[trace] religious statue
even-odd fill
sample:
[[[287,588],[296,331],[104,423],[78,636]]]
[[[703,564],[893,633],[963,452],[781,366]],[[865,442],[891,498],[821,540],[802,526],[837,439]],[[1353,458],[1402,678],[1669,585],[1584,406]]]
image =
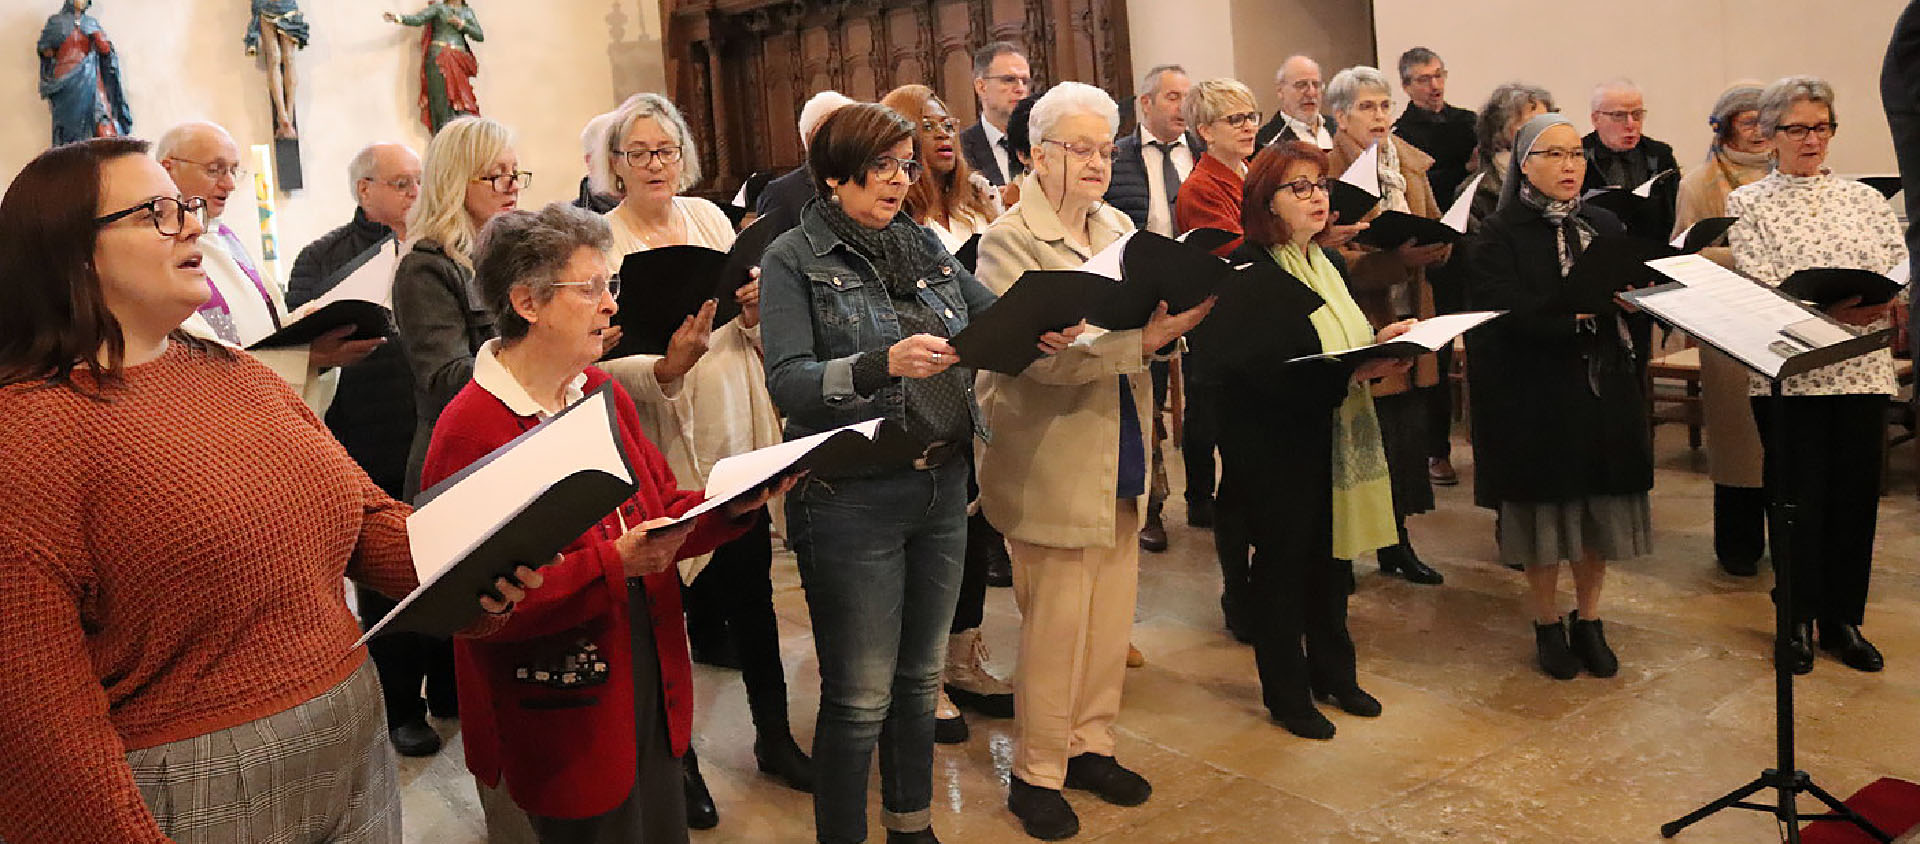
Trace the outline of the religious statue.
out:
[[[434,0],[418,14],[397,16],[390,12],[382,14],[385,20],[407,26],[423,27],[422,40],[423,59],[420,102],[422,122],[434,133],[457,116],[481,114],[471,82],[480,69],[469,42],[484,41],[484,33],[472,9],[465,0]]]
[[[297,137],[294,107],[296,82],[294,63],[294,50],[306,48],[309,40],[310,29],[295,0],[251,0],[250,18],[245,38],[246,54],[254,57],[264,50],[275,123],[276,138],[290,139]]]
[[[40,61],[40,95],[49,102],[52,113],[52,143],[58,145],[92,138],[128,134],[132,125],[131,111],[121,87],[119,57],[96,19],[87,14],[92,0],[65,0],[60,12],[48,18],[36,46]]]

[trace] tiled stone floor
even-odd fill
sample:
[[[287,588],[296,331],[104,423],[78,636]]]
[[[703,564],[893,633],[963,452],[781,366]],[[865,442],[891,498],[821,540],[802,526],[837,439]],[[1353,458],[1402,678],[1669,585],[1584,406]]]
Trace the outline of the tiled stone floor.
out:
[[[1364,561],[1351,613],[1363,685],[1385,703],[1384,717],[1372,721],[1330,712],[1340,732],[1330,743],[1301,740],[1270,723],[1260,703],[1251,650],[1225,635],[1217,607],[1218,575],[1206,533],[1186,527],[1179,495],[1169,505],[1170,552],[1143,556],[1136,642],[1150,662],[1129,674],[1119,756],[1156,785],[1150,803],[1127,810],[1071,794],[1087,842],[1654,842],[1660,824],[1749,780],[1773,758],[1773,682],[1766,656],[1772,620],[1767,576],[1744,581],[1719,574],[1710,555],[1711,488],[1680,430],[1662,428],[1655,500],[1656,555],[1614,567],[1605,604],[1609,633],[1625,667],[1616,679],[1555,682],[1536,671],[1519,576],[1493,563],[1492,515],[1471,505],[1470,485],[1439,489],[1440,509],[1412,522],[1416,546],[1449,580],[1432,588],[1381,576]],[[1920,779],[1920,507],[1905,451],[1896,452],[1893,492],[1882,500],[1868,632],[1890,659],[1884,673],[1861,675],[1825,657],[1798,685],[1800,766],[1841,797],[1884,775]],[[744,693],[737,674],[698,666],[696,741],[723,820],[715,831],[693,834],[696,842],[811,842],[811,803],[756,773]],[[971,718],[972,741],[936,751],[936,829],[948,843],[1027,841],[1004,805],[1012,722]],[[407,841],[464,844],[485,838],[474,790],[455,739],[439,757],[402,764]],[[803,598],[789,557],[776,562],[776,596],[797,735],[808,746],[819,688]],[[1779,840],[1771,817],[1728,811],[1703,822],[1676,839],[1693,844]],[[1009,590],[989,590],[985,630],[999,671],[1012,671],[1019,620]],[[1456,462],[1466,476],[1472,460],[1462,449]]]

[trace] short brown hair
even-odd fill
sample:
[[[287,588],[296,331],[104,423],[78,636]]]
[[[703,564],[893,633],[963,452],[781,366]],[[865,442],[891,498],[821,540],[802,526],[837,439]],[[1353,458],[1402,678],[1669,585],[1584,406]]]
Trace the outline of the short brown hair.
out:
[[[831,179],[865,186],[872,161],[900,142],[913,137],[913,124],[892,109],[874,103],[855,103],[835,111],[816,130],[808,151],[808,163],[817,193],[824,200],[832,195],[826,180]]]
[[[1303,161],[1314,164],[1323,176],[1327,175],[1330,164],[1328,157],[1317,145],[1299,141],[1272,143],[1253,158],[1245,179],[1241,210],[1242,226],[1245,240],[1263,247],[1272,247],[1290,242],[1293,235],[1284,219],[1271,210],[1271,198],[1282,187],[1285,174],[1293,164]]]

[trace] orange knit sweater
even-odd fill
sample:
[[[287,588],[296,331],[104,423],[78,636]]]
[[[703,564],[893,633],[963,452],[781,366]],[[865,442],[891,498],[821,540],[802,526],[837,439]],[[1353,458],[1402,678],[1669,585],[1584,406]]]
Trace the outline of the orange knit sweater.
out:
[[[344,603],[343,574],[397,598],[416,585],[404,522],[411,509],[380,492],[281,379],[250,356],[223,362],[176,343],[160,359],[126,370],[126,384],[102,403],[64,387],[17,385],[0,388],[0,755],[10,773],[0,777],[0,837],[8,841],[141,842],[164,840],[137,793],[124,753],[242,724],[299,705],[341,682],[366,658],[349,650],[360,629]]]

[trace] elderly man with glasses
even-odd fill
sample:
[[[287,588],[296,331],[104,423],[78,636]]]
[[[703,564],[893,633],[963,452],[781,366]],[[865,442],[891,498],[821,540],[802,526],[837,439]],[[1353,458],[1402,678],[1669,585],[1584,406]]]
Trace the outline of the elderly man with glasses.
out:
[[[1256,135],[1255,149],[1262,148],[1278,140],[1302,140],[1316,145],[1323,150],[1331,150],[1337,126],[1333,117],[1324,113],[1321,108],[1324,85],[1321,68],[1317,62],[1305,55],[1294,55],[1284,61],[1276,75],[1276,90],[1280,108]]]
[[[1609,187],[1631,189],[1664,172],[1675,171],[1676,176],[1661,180],[1651,191],[1650,201],[1628,219],[1622,219],[1631,235],[1665,241],[1672,235],[1678,194],[1678,164],[1670,145],[1644,136],[1643,130],[1647,112],[1642,92],[1634,82],[1623,78],[1602,83],[1594,89],[1591,100],[1591,118],[1594,129],[1581,140],[1589,163],[1582,192]]]
[[[203,198],[206,235],[199,239],[212,296],[182,327],[190,333],[242,348],[268,337],[291,321],[279,281],[261,274],[237,234],[220,219],[248,171],[241,165],[238,145],[226,130],[210,122],[189,122],[170,129],[158,140],[153,153],[183,196]],[[324,414],[333,394],[335,378],[322,376],[330,369],[360,361],[385,340],[347,341],[351,326],[321,336],[310,345],[255,352],[255,356],[279,373],[316,413]]]

